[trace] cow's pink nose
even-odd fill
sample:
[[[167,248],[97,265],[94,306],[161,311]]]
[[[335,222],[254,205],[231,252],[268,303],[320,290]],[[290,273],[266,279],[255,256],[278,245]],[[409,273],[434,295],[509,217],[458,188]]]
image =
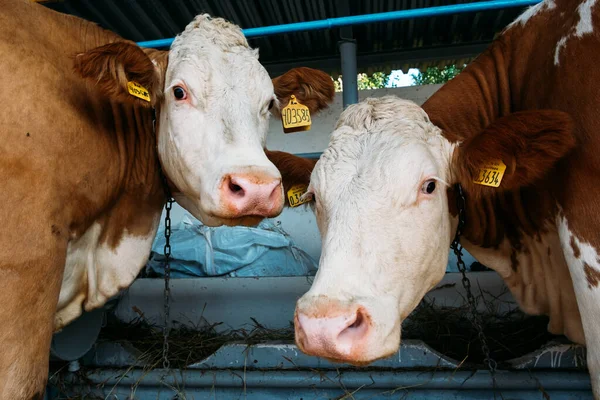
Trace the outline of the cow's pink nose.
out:
[[[231,174],[224,177],[221,187],[221,198],[225,206],[226,214],[230,217],[251,216],[272,217],[276,216],[280,213],[283,206],[283,200],[281,184],[281,179],[268,176],[245,174]]]
[[[301,350],[307,354],[340,361],[351,361],[359,358],[366,345],[366,341],[370,332],[371,318],[364,308],[359,308],[353,312],[333,317],[314,317],[298,312],[295,319],[295,327],[296,341]]]

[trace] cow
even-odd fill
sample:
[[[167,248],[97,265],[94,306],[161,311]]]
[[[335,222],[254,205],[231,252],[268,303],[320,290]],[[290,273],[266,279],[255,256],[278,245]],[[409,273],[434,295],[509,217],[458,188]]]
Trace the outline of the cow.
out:
[[[206,225],[250,225],[279,214],[284,204],[280,173],[263,152],[271,112],[277,117],[293,95],[314,113],[327,107],[335,95],[332,77],[319,70],[298,67],[272,80],[237,25],[204,14],[196,17],[175,40],[169,51],[142,48],[92,23],[76,17],[61,14],[27,0],[1,0],[0,7],[0,190],[3,200],[0,209],[0,237],[4,240],[0,257],[0,344],[0,399],[42,399],[47,378],[51,335],[87,311],[103,306],[107,300],[131,284],[147,261],[168,191],[176,201]]]
[[[399,348],[402,321],[413,311],[425,294],[440,282],[446,270],[449,248],[457,231],[459,211],[466,217],[459,242],[479,261],[499,273],[522,309],[529,314],[549,316],[548,332],[568,337],[573,342],[587,345],[587,361],[595,398],[600,398],[600,202],[600,121],[598,87],[600,79],[600,5],[594,1],[546,0],[524,12],[457,76],[445,84],[420,107],[409,101],[393,97],[372,98],[348,107],[340,116],[327,148],[317,162],[274,151],[267,154],[283,175],[284,186],[308,185],[303,200],[311,200],[323,242],[318,272],[309,291],[297,301],[294,319],[296,343],[304,353],[361,366],[395,353]],[[466,203],[458,208],[463,195]]]

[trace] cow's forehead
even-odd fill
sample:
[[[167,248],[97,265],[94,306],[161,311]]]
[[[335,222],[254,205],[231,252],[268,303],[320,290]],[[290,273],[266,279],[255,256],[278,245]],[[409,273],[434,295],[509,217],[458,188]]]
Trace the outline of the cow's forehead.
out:
[[[221,18],[211,18],[207,13],[196,17],[193,21],[188,24],[183,32],[176,37],[171,47],[171,53],[175,55],[179,58],[190,50],[196,50],[204,48],[215,47],[227,52],[237,52],[246,51],[255,53],[250,47],[241,29],[237,26],[228,22]]]
[[[174,41],[169,52],[169,61],[167,75],[167,82],[182,73],[192,70],[196,74],[203,75],[203,80],[211,80],[215,77],[220,77],[222,81],[230,82],[233,89],[244,85],[236,85],[237,81],[248,82],[252,82],[261,87],[265,85],[269,88],[270,77],[258,60],[258,50],[250,47],[241,29],[237,26],[228,22],[221,18],[211,18],[207,15],[198,15]]]
[[[379,99],[369,99],[362,103],[347,108],[338,121],[337,128],[333,133],[328,147],[315,167],[311,182],[315,190],[327,195],[342,191],[352,192],[357,190],[376,191],[380,194],[414,189],[425,176],[434,176],[442,180],[446,178],[446,169],[449,157],[441,131],[431,123],[422,109],[412,102],[390,96]]]
[[[392,198],[395,206],[409,205],[413,203],[424,179],[432,177],[445,181],[447,173],[442,155],[442,147],[412,135],[391,134],[387,132],[352,136],[345,136],[343,140],[338,140],[327,149],[315,167],[311,181],[312,187],[327,208],[336,204],[357,204],[343,200],[348,198],[361,199],[361,203],[369,203],[373,208],[388,207]]]
[[[216,49],[213,53],[208,53],[204,50],[192,54],[188,53],[183,59],[174,60],[169,66],[165,80],[167,86],[182,78],[186,83],[204,91],[211,89],[222,92],[236,91],[235,92],[245,91],[250,94],[267,92],[270,97],[273,93],[273,87],[271,79],[266,70],[255,57],[247,53],[224,53]]]

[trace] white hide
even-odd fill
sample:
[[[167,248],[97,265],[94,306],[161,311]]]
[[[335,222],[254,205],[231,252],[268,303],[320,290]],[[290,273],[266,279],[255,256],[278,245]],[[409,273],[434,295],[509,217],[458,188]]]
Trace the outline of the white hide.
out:
[[[558,216],[557,223],[559,234],[565,256],[571,275],[583,323],[587,348],[587,363],[595,398],[600,398],[600,322],[598,316],[598,304],[600,304],[600,289],[599,285],[591,286],[588,282],[585,267],[592,268],[596,273],[600,273],[600,256],[597,251],[591,244],[582,241],[570,231],[567,219],[563,216]],[[580,253],[576,255],[571,243],[572,239]]]
[[[333,300],[349,310],[361,306],[369,314],[374,327],[367,343],[361,343],[368,352],[358,355],[361,359],[375,359],[396,351],[400,337],[400,322],[413,310],[425,293],[441,280],[445,272],[452,233],[447,203],[446,186],[449,162],[453,147],[442,135],[440,130],[431,123],[424,111],[413,102],[390,96],[371,98],[349,107],[341,114],[329,144],[313,171],[308,193],[312,193],[315,199],[314,209],[322,238],[322,252],[319,268],[311,288],[298,302],[297,312],[311,315],[319,297]],[[438,188],[429,196],[422,191],[423,183],[431,179],[436,181]],[[356,353],[356,349],[341,349],[345,354]],[[414,229],[417,222],[420,229]]]
[[[596,3],[596,0],[584,0],[577,8],[577,13],[579,17],[579,20],[576,26],[572,28],[570,32],[559,40],[555,49],[554,60],[554,65],[558,66],[560,63],[560,51],[566,46],[568,41],[575,38],[579,39],[588,34],[593,34],[594,28],[592,19],[593,15],[592,9]]]
[[[177,36],[171,48],[165,79],[164,98],[161,108],[158,138],[158,151],[166,173],[183,194],[175,199],[206,225],[220,225],[221,201],[218,189],[225,174],[233,173],[254,173],[280,179],[279,171],[267,158],[263,151],[269,122],[269,105],[275,98],[272,82],[266,70],[258,61],[258,51],[250,48],[240,28],[219,18],[212,19],[207,15],[200,15],[186,27],[185,31]],[[175,98],[173,90],[178,85],[187,91],[187,99],[182,101]]]
[[[104,243],[100,243],[100,238],[102,231],[102,226],[96,222],[80,237],[69,242],[63,278],[55,320],[55,329],[60,329],[81,315],[83,308],[87,311],[103,306],[106,301],[131,284],[145,264],[149,256],[161,214],[157,214],[151,230],[147,237],[131,236],[125,231],[117,247],[112,249]]]

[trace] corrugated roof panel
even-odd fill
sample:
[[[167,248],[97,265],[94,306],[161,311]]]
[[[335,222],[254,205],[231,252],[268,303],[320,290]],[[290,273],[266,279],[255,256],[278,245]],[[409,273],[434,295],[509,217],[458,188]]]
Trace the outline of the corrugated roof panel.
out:
[[[473,2],[475,0],[455,0],[451,1],[433,0],[333,0],[327,1],[313,0],[148,0],[59,0],[42,3],[58,11],[83,17],[134,41],[151,40],[172,37],[183,30],[195,15],[206,12],[214,16],[223,17],[245,28],[283,24],[353,15]],[[469,62],[485,44],[489,43],[497,34],[521,12],[523,8],[508,9],[371,24],[352,27],[353,36],[357,42],[359,72],[381,70],[420,68]],[[340,28],[249,39],[251,46],[260,48],[260,60],[272,74],[278,74],[294,66],[306,65],[323,69],[334,75],[339,73],[339,50]]]

